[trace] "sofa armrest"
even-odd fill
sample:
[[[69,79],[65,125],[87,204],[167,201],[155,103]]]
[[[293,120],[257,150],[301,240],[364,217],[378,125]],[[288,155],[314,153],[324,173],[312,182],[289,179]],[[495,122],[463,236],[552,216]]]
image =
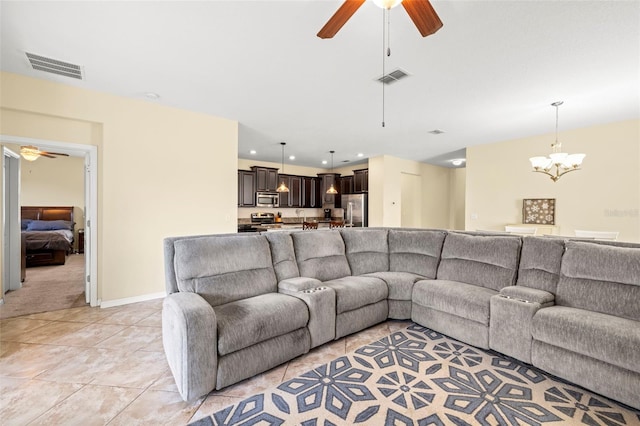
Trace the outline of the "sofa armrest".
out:
[[[301,291],[321,287],[323,283],[317,279],[313,278],[303,277],[295,277],[280,281],[278,284],[278,292],[286,294],[294,294]]]
[[[191,402],[215,389],[217,374],[217,323],[215,314],[212,306],[196,293],[185,292],[170,294],[164,299],[162,314],[162,327],[163,345],[168,363],[175,380],[178,390],[183,400]]]
[[[553,294],[543,290],[535,289],[523,286],[509,286],[501,289],[500,294],[502,296],[511,299],[515,299],[527,303],[538,303],[542,307],[546,307],[554,305],[555,301],[555,297]]]
[[[554,295],[546,291],[520,286],[509,286],[501,289],[500,293],[490,297],[490,319],[489,342],[490,348],[524,362],[531,364],[531,354],[532,342],[531,323],[534,316],[538,310],[554,305]]]
[[[311,349],[336,338],[335,337],[336,303],[335,291],[331,288],[320,285],[322,284],[318,279],[300,277],[280,281],[279,286],[279,292],[298,298],[305,302],[309,310],[309,321],[307,325],[311,339]]]

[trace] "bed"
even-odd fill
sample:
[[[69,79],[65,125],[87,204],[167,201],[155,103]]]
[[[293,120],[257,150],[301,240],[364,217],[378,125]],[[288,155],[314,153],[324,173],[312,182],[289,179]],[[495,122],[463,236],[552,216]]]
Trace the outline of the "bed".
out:
[[[75,225],[73,215],[73,207],[21,206],[21,226],[26,248],[26,266],[65,265],[66,256],[73,251],[74,233]]]

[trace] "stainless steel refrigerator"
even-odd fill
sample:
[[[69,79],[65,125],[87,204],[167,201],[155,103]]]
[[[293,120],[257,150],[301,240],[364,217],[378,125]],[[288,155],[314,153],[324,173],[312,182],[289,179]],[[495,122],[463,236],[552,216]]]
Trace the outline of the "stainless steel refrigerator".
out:
[[[345,224],[355,227],[368,227],[368,206],[367,193],[361,194],[345,194],[341,195],[341,205],[344,211],[345,219]]]

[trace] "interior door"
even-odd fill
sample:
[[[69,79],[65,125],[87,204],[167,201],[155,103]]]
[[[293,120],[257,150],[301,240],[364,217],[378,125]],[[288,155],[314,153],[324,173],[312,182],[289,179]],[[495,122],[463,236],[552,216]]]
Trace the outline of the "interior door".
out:
[[[422,205],[421,203],[422,197],[421,176],[405,173],[401,173],[401,227],[418,228],[422,227]]]

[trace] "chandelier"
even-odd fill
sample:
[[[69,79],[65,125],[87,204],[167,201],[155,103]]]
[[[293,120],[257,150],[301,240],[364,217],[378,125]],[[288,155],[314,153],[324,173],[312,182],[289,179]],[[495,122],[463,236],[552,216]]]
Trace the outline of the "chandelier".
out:
[[[579,170],[583,160],[586,154],[570,154],[562,152],[562,145],[558,140],[558,107],[564,103],[561,101],[550,104],[556,108],[556,133],[555,142],[551,145],[552,149],[552,153],[547,157],[537,156],[529,159],[534,170],[532,171],[547,174],[555,183],[565,174],[572,171]]]

